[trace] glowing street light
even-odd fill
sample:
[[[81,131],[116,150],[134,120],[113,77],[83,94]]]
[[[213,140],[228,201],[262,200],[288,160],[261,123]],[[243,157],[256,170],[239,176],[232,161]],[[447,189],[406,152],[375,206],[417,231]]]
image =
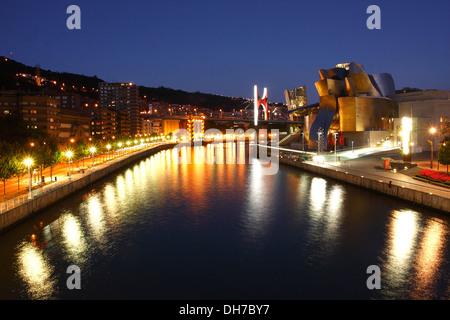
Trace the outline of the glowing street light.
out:
[[[96,148],[93,146],[89,149],[92,154],[92,160],[93,160],[92,164],[92,168],[94,168],[94,162],[95,160],[94,155],[96,151]]]
[[[431,170],[433,167],[433,143],[434,135],[436,132],[436,128],[433,127],[429,129],[429,132],[432,136],[432,140],[428,140],[429,144],[430,142],[431,148],[431,159],[430,166]],[[438,170],[439,168],[439,160],[438,162]]]
[[[33,163],[33,159],[29,158],[27,158],[24,160],[24,164],[28,167],[29,183],[29,192],[28,199],[32,199],[31,184],[32,186],[31,170],[31,166]]]
[[[108,162],[110,159],[110,152],[111,146],[109,143],[106,147],[108,151]]]
[[[73,152],[70,150],[68,150],[65,155],[68,159],[69,173],[69,181],[71,181],[71,175],[70,162],[73,155]]]

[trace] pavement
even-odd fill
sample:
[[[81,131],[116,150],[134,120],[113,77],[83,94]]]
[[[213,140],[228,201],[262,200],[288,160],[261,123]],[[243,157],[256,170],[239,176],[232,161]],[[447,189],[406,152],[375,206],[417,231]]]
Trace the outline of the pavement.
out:
[[[325,162],[321,164],[311,160],[306,162],[312,165],[316,165],[340,171],[359,175],[376,180],[389,182],[397,186],[419,190],[432,194],[436,194],[450,199],[450,188],[445,187],[414,179],[415,175],[423,169],[431,169],[431,156],[430,152],[425,152],[417,154],[413,154],[411,162],[417,164],[417,167],[413,167],[408,169],[394,170],[384,169],[383,166],[382,158],[390,158],[394,160],[402,160],[402,156],[396,148],[389,149],[371,148],[367,149],[355,150],[354,155],[352,151],[338,152],[337,156],[333,153],[324,154]],[[433,169],[438,171],[437,155],[433,154]],[[299,155],[299,151],[295,150],[288,151],[284,148],[283,153],[289,153],[292,155]],[[444,172],[447,172],[447,166],[439,165],[439,169]]]
[[[412,162],[417,164],[417,167],[395,171],[386,169],[383,168],[382,158],[391,158],[394,160],[402,160],[402,156],[398,152],[390,154],[376,155],[365,156],[349,160],[345,160],[338,162],[325,162],[324,166],[338,170],[343,171],[360,174],[360,175],[379,180],[391,181],[392,184],[427,192],[450,198],[450,188],[443,187],[414,179],[414,176],[423,169],[430,169],[430,153],[414,154],[412,156]],[[437,170],[437,164],[435,164],[433,169]],[[440,165],[440,169],[446,169],[444,166]]]
[[[6,188],[4,189],[3,183],[0,183],[0,212],[9,206],[15,206],[24,202],[28,195],[29,177],[27,173],[19,178],[16,177],[6,180]],[[32,174],[32,190],[41,193],[65,183],[69,182],[68,167],[68,163],[62,162],[53,167],[52,172],[52,180],[50,180],[50,168],[45,169],[42,174],[45,178],[45,183],[40,183],[39,174]],[[136,151],[140,151],[143,147],[157,145],[157,143],[152,143],[142,146],[128,147],[112,152],[94,156],[94,162],[95,168],[100,168],[114,162],[124,158],[132,154]],[[92,166],[93,162],[92,157],[87,157],[84,161],[80,160],[77,162],[71,162],[71,182],[81,177],[88,172]],[[83,173],[80,169],[84,169]],[[5,201],[9,201],[8,205]],[[56,176],[57,181],[54,180]]]

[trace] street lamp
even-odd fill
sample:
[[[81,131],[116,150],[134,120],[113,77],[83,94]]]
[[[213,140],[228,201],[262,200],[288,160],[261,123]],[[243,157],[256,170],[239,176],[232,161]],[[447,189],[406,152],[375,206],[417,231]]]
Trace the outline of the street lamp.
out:
[[[301,132],[302,138],[302,151],[304,151],[304,132]]]
[[[430,168],[433,169],[433,143],[434,135],[436,132],[436,128],[433,127],[429,129],[429,132],[432,136],[432,140],[428,140],[429,144],[430,142],[431,148],[431,159]],[[439,169],[439,160],[438,162],[438,171]]]
[[[337,134],[339,134],[335,132],[334,135],[335,140],[334,143],[335,141],[334,145],[335,157],[335,162],[337,162]]]
[[[31,169],[30,170],[32,163],[33,165],[33,160],[31,158],[27,158],[24,160],[24,164],[28,167],[29,183],[29,192],[28,199],[32,199],[31,184],[32,186]]]
[[[65,152],[67,153],[65,154],[68,159],[69,173],[69,181],[71,181],[71,173],[70,162],[73,155],[73,152],[69,150],[70,151]]]
[[[108,150],[108,162],[110,159],[110,150],[111,146],[109,143],[106,147]]]
[[[92,154],[92,160],[93,160],[92,164],[92,168],[94,168],[94,160],[95,162],[94,157],[94,155],[96,151],[96,148],[93,146],[89,149]]]
[[[322,152],[321,151],[321,132],[318,132],[318,153]]]
[[[120,142],[118,143],[119,151],[119,157],[121,155],[121,151],[122,143]]]

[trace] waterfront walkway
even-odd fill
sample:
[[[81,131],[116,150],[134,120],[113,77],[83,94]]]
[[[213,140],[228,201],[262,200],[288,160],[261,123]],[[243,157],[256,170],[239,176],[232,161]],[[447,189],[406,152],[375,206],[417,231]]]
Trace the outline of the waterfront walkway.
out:
[[[402,160],[402,156],[397,152],[387,153],[370,155],[359,157],[353,159],[347,158],[341,161],[335,161],[335,154],[327,154],[324,156],[325,162],[319,163],[312,161],[305,161],[306,164],[327,168],[333,170],[351,174],[382,182],[386,182],[396,186],[420,191],[436,195],[450,199],[450,188],[445,187],[414,179],[414,176],[422,170],[430,168],[430,153],[425,153],[413,155],[412,162],[417,164],[417,167],[396,171],[383,169],[382,162],[382,158],[390,158],[394,160]],[[284,149],[281,156],[294,157],[303,154],[297,150],[292,150]],[[433,164],[433,169],[437,170],[437,160]],[[441,165],[440,168],[443,171],[447,167]],[[308,155],[312,158],[312,153]]]
[[[67,164],[63,163],[59,164],[57,168],[54,168],[53,177],[58,176],[58,181],[52,181],[42,184],[32,183],[32,198],[35,199],[69,183],[76,181],[91,173],[96,170],[99,170],[115,163],[123,160],[141,151],[153,148],[166,143],[162,142],[152,142],[130,147],[128,147],[105,154],[99,155],[94,158],[94,167],[92,167],[92,158],[85,159],[86,167],[81,168],[77,168],[74,162],[71,165],[71,174],[69,178]],[[26,173],[21,180],[21,187],[19,191],[17,189],[17,178],[8,179],[7,190],[8,195],[7,200],[0,202],[0,213],[2,213],[12,209],[29,201],[28,184],[28,176]],[[81,164],[82,160],[78,162]]]
[[[370,156],[349,160],[345,160],[341,162],[327,162],[320,166],[325,167],[343,172],[348,172],[376,180],[390,182],[394,185],[411,189],[419,190],[425,192],[438,195],[443,197],[450,198],[450,188],[447,188],[414,179],[413,177],[424,168],[418,167],[396,171],[392,170],[387,170],[382,168],[382,157],[391,158],[395,160],[401,160],[401,156],[397,154],[390,155],[378,155]],[[308,164],[318,165],[309,160]]]

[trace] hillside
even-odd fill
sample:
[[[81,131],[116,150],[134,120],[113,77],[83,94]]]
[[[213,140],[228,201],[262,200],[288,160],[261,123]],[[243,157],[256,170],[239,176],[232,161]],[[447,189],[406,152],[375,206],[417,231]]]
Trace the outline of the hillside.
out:
[[[44,93],[56,91],[76,92],[83,96],[98,99],[98,83],[105,81],[95,76],[88,76],[63,72],[57,72],[29,66],[5,57],[0,57],[0,90],[12,90],[19,89],[26,92],[32,93],[39,92]],[[222,109],[227,112],[236,109],[245,108],[249,103],[248,99],[238,98],[234,98],[197,92],[194,93],[162,87],[155,88],[142,86],[139,87],[141,97],[146,96],[147,101],[162,101],[173,104],[186,104],[204,108],[217,109]],[[35,76],[38,71],[40,76],[49,80],[40,86],[30,77]]]

